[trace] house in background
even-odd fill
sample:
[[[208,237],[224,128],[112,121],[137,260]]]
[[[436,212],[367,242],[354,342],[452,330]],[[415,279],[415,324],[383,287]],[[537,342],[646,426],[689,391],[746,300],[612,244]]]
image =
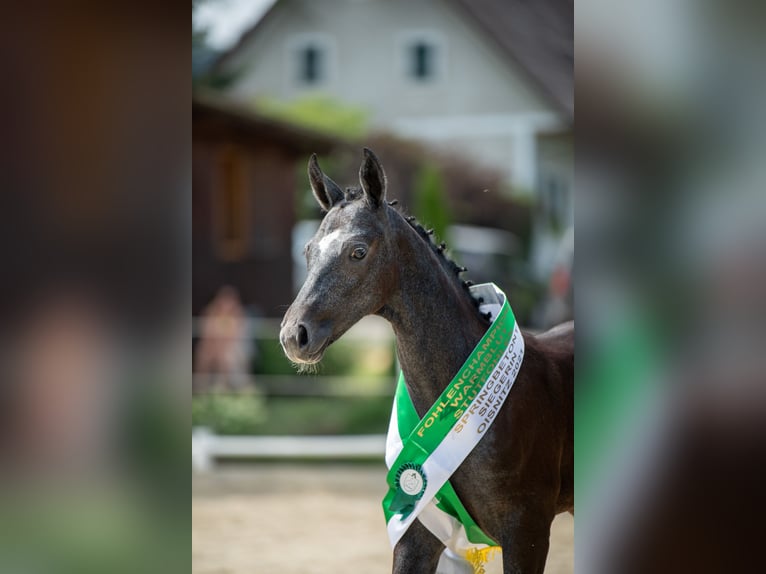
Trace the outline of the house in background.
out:
[[[335,140],[239,109],[231,104],[197,94],[192,99],[192,244],[193,270],[192,314],[197,316],[224,284],[235,287],[244,305],[262,316],[280,318],[293,295],[291,236],[296,220],[296,194],[305,188],[305,180],[299,180],[298,164],[305,161],[311,152],[327,153],[339,145]]]
[[[516,193],[530,196],[536,204],[531,259],[533,270],[542,278],[548,273],[562,231],[572,224],[573,146],[573,2],[567,0],[351,0],[279,0],[217,63],[218,71],[237,74],[237,79],[226,91],[227,96],[245,105],[253,105],[260,96],[285,102],[322,95],[367,110],[371,129],[420,140],[456,152],[477,164],[503,170]]]

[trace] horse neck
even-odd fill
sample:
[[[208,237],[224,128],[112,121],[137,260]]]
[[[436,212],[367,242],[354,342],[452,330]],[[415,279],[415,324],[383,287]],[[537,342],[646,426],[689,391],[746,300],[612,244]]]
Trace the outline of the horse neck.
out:
[[[452,276],[430,246],[395,212],[391,218],[399,264],[397,285],[380,314],[392,324],[397,340],[397,353],[414,406],[421,416],[435,401],[464,362],[486,331],[487,323],[480,315],[469,295],[456,277]]]

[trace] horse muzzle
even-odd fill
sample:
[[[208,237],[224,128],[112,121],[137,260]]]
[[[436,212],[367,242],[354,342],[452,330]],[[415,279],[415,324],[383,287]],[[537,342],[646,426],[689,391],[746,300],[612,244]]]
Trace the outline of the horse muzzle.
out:
[[[280,331],[280,343],[287,357],[295,363],[312,364],[319,362],[322,358],[325,350],[331,341],[331,330],[326,327],[317,326],[305,321],[284,321]]]

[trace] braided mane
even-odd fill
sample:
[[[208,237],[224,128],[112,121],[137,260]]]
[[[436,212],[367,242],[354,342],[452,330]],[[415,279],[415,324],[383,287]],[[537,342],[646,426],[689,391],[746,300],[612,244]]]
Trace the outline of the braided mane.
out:
[[[462,273],[468,271],[466,267],[459,265],[446,255],[447,246],[443,241],[437,244],[434,241],[434,230],[425,228],[414,216],[407,216],[401,213],[398,208],[393,209],[403,218],[429,246],[435,254],[449,275],[459,281],[462,288],[470,298],[477,310],[483,302],[483,298],[479,297],[474,297],[469,288],[474,283],[469,280],[461,280],[459,276]],[[491,318],[491,313],[480,313],[482,317],[489,321]],[[396,206],[399,200],[393,200],[386,203],[390,206]]]

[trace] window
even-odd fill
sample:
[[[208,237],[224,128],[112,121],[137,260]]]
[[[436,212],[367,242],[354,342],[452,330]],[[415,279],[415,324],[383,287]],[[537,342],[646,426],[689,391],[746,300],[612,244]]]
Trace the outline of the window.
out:
[[[398,36],[398,43],[400,51],[401,68],[404,78],[412,84],[431,84],[437,82],[443,77],[446,59],[446,44],[441,34],[433,31],[423,30],[425,31],[407,31]]]
[[[414,79],[422,81],[429,80],[435,75],[434,64],[435,49],[434,46],[423,41],[419,41],[411,45],[409,58],[410,64],[410,76]]]
[[[325,55],[319,46],[310,44],[299,50],[298,54],[299,60],[298,68],[299,78],[299,82],[307,85],[311,85],[320,83],[323,77],[323,60]]]
[[[289,37],[286,41],[287,73],[288,88],[299,88],[303,89],[326,88],[334,78],[336,53],[334,38],[326,34],[314,33],[300,33]]]

